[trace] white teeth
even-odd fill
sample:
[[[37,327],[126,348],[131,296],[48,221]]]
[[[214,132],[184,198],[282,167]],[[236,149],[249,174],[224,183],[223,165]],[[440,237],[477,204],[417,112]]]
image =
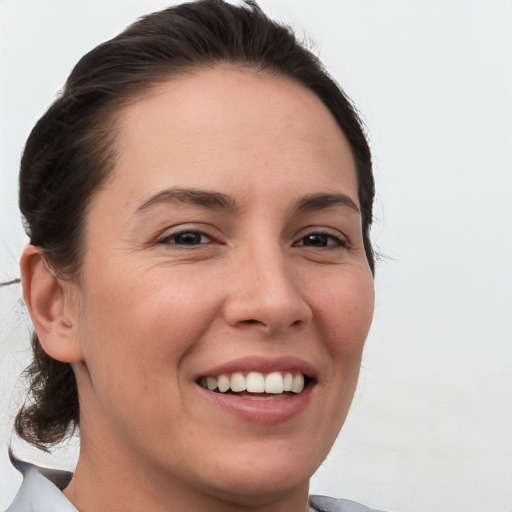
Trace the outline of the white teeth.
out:
[[[294,393],[300,393],[304,388],[304,376],[301,374],[296,374],[293,378],[293,382],[291,391]]]
[[[215,390],[217,387],[217,379],[213,377],[208,377],[206,378],[207,384],[207,388],[211,391]]]
[[[302,373],[293,373],[289,372],[283,373],[276,371],[265,375],[259,372],[250,372],[245,376],[241,372],[236,372],[232,374],[221,374],[217,377],[204,377],[199,380],[199,384],[204,388],[213,391],[217,390],[223,394],[230,390],[237,393],[246,391],[249,393],[265,393],[273,395],[282,395],[283,392],[291,392],[298,394],[304,389],[305,379]]]
[[[293,382],[293,375],[290,373],[286,373],[283,380],[283,391],[291,391]]]
[[[250,372],[247,376],[247,391],[255,393],[263,393],[265,390],[265,381],[264,377],[261,373],[257,372]]]
[[[240,373],[234,373],[231,377],[231,390],[234,392],[238,392],[245,391],[247,387],[247,382],[245,377]]]
[[[265,379],[265,393],[279,394],[283,392],[283,378],[280,372],[274,372],[267,375]]]
[[[217,382],[218,388],[220,392],[225,392],[229,390],[231,385],[230,379],[228,375],[222,374],[218,376]]]

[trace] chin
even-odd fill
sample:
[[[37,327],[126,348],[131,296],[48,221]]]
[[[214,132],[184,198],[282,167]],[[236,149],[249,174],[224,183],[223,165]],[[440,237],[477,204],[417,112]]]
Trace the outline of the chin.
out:
[[[284,446],[276,447],[275,443],[263,441],[258,448],[249,451],[239,450],[237,456],[231,457],[227,455],[224,459],[214,466],[204,481],[209,481],[214,493],[220,498],[229,498],[240,504],[253,504],[276,500],[281,496],[297,493],[308,495],[309,481],[327,453],[318,456],[318,450],[309,452],[303,448],[304,444],[295,443],[291,444],[284,442]]]
[[[312,475],[306,468],[291,467],[289,463],[278,468],[241,468],[237,468],[233,472],[229,471],[220,480],[217,476],[217,481],[210,489],[211,494],[222,500],[241,505],[254,507],[270,503],[295,493],[306,496],[309,489],[309,480]]]

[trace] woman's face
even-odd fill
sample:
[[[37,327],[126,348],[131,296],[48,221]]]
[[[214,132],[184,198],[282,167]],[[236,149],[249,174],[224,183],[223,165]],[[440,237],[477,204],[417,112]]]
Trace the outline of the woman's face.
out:
[[[356,385],[363,346],[373,313],[373,282],[363,247],[355,167],[348,143],[329,112],[313,93],[287,79],[225,68],[202,71],[160,85],[122,112],[117,143],[118,158],[111,178],[92,200],[86,223],[86,244],[74,325],[83,353],[83,363],[75,363],[81,399],[82,456],[128,468],[139,480],[165,478],[166,483],[221,497],[265,496],[293,489],[307,490],[307,481],[327,454],[345,419]]]

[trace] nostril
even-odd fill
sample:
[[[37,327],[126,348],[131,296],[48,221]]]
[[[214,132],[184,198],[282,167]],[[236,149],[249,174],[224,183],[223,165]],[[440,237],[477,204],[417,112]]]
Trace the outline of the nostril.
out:
[[[264,326],[264,323],[255,319],[247,319],[249,320],[245,320],[244,323],[250,325],[259,324],[263,324]]]
[[[240,322],[240,325],[251,326],[261,326],[265,328],[270,328],[270,324],[268,324],[265,322],[261,320],[253,319],[248,319]],[[301,319],[297,319],[290,324],[289,327],[295,327],[295,328],[299,327],[303,325],[303,321]]]

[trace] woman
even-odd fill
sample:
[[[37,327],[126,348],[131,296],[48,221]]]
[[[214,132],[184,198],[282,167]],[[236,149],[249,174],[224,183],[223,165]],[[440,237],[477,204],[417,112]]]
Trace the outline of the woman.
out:
[[[253,2],[240,7],[214,0],[177,6],[146,17],[86,55],[72,71],[63,92],[37,124],[27,142],[20,171],[20,204],[30,238],[21,260],[24,297],[35,328],[34,361],[30,369],[32,402],[18,413],[15,426],[19,437],[46,450],[78,427],[82,449],[74,475],[52,474],[12,458],[24,475],[24,484],[9,511],[53,509],[90,511],[119,508],[123,510],[307,511],[309,480],[330,449],[346,417],[356,385],[362,351],[372,318],[374,257],[369,239],[374,191],[370,153],[359,121],[348,100],[313,55],[299,45],[289,30],[269,20]],[[311,510],[356,511],[369,509],[349,501],[311,497]]]

